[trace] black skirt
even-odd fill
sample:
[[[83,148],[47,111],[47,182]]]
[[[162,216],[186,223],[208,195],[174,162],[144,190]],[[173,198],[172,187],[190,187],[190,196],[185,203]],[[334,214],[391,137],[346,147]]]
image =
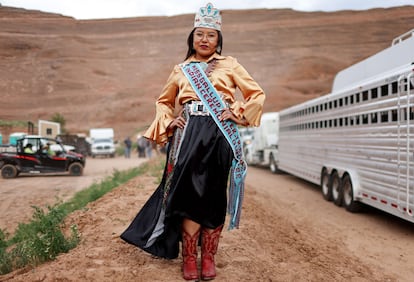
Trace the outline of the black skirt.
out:
[[[228,178],[233,156],[231,147],[212,118],[208,116],[191,116],[181,137],[178,151],[173,150],[175,144],[170,144],[167,154],[167,160],[164,170],[162,182],[144,205],[130,225],[121,235],[122,239],[158,257],[172,259],[178,257],[179,247],[179,242],[181,238],[181,223],[183,218],[191,219],[204,227],[213,229],[224,224],[227,204],[227,190]],[[167,161],[171,159],[171,154],[177,154],[171,171],[172,164]]]

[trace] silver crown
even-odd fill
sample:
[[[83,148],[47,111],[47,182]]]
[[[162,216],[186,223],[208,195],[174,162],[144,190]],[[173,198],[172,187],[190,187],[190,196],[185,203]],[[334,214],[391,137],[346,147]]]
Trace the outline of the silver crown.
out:
[[[195,16],[194,24],[194,28],[199,27],[211,28],[216,30],[221,31],[221,27],[222,21],[221,17],[220,12],[218,9],[214,8],[212,4],[208,3],[205,7],[201,7],[198,12]]]

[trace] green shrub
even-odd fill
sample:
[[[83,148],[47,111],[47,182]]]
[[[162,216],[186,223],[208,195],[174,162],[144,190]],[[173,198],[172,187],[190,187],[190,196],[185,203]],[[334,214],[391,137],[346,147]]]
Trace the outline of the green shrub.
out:
[[[61,253],[65,253],[76,247],[80,240],[79,234],[76,226],[70,226],[71,234],[66,238],[62,232],[64,219],[72,212],[83,208],[90,202],[94,201],[113,189],[133,178],[146,172],[158,177],[160,179],[162,174],[163,160],[159,159],[149,163],[145,163],[138,167],[122,172],[115,170],[112,176],[98,183],[93,184],[88,188],[78,192],[74,196],[70,201],[47,207],[47,213],[42,209],[38,207],[34,207],[34,212],[32,219],[29,223],[19,224],[13,237],[9,239],[9,234],[0,229],[0,275],[8,273],[16,269],[29,265],[36,266],[44,262],[55,259]]]
[[[71,235],[67,239],[62,232],[61,227],[63,220],[66,216],[57,205],[52,207],[48,206],[48,214],[38,207],[34,207],[35,210],[32,221],[28,224],[19,224],[15,235],[10,242],[14,243],[10,255],[16,267],[22,267],[28,264],[35,266],[43,262],[55,259],[58,254],[67,252],[78,244],[80,238],[76,226],[71,226]]]

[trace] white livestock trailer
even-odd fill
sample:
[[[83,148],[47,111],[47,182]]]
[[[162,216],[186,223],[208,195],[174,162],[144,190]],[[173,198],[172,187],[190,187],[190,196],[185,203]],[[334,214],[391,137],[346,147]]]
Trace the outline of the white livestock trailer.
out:
[[[414,30],[395,38],[390,47],[340,72],[336,75],[331,93],[280,111],[279,146],[279,159],[278,168],[291,174],[321,186],[322,194],[326,200],[331,200],[339,206],[343,205],[348,211],[357,212],[363,203],[414,223],[414,89]]]

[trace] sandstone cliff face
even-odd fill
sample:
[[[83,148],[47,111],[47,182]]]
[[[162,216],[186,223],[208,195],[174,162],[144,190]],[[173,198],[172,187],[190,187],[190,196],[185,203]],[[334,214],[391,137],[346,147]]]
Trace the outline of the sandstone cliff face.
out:
[[[81,21],[59,15],[4,7],[0,7],[0,87],[1,91],[0,120],[23,120],[35,122],[39,119],[49,119],[55,112],[63,115],[67,122],[66,128],[72,133],[85,132],[92,127],[114,127],[118,140],[133,134],[149,125],[155,115],[154,104],[173,66],[184,58],[186,51],[186,39],[192,28],[193,15]],[[393,38],[414,28],[414,6],[387,9],[375,9],[366,11],[316,12],[299,12],[285,9],[276,10],[223,11],[224,54],[236,57],[262,86],[267,94],[265,111],[275,111],[330,92],[332,81],[336,72],[389,46]]]

